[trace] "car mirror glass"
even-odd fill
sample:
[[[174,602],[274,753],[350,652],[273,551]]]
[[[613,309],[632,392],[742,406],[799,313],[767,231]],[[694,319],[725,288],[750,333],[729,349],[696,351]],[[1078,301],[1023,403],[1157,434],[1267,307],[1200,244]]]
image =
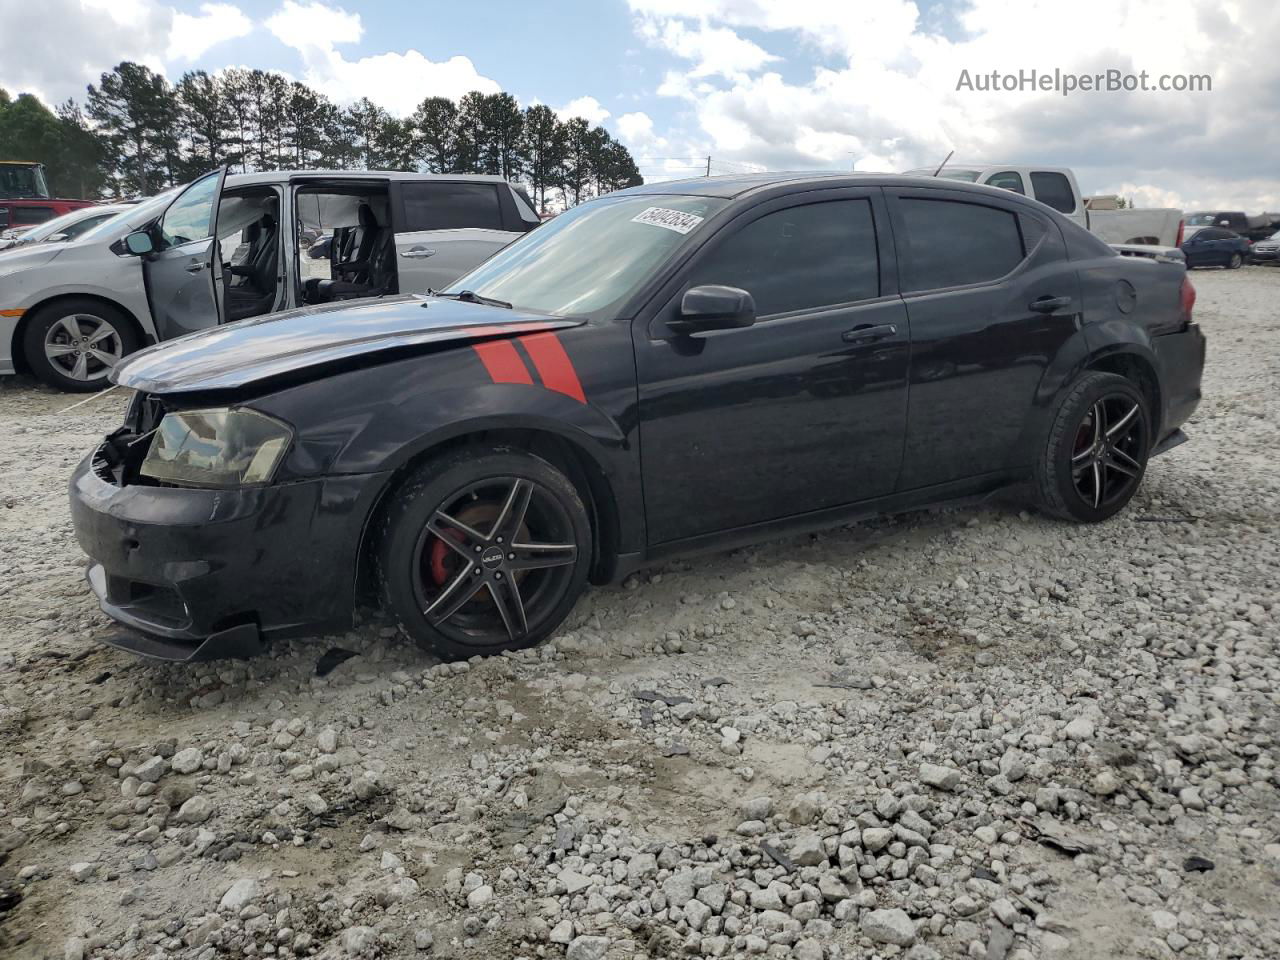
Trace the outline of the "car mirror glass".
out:
[[[154,245],[150,236],[146,231],[138,231],[127,236],[125,240],[125,244],[130,253],[140,256],[150,253],[154,250]]]

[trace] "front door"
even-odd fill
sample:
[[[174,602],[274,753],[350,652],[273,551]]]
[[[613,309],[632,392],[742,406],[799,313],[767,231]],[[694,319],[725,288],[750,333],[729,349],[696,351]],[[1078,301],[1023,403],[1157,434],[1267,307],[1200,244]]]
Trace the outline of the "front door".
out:
[[[152,231],[155,251],[145,257],[144,268],[148,299],[159,340],[166,340],[217,325],[221,316],[221,268],[218,245],[215,241],[218,206],[226,170],[218,170],[201,177],[189,185],[173,200]]]
[[[912,331],[910,394],[901,489],[909,490],[1018,468],[1019,440],[1047,366],[1079,328],[1081,305],[1078,276],[1067,256],[1060,230],[1051,218],[994,197],[974,203],[974,194],[930,189],[886,189],[892,211],[902,289]]]
[[[636,322],[633,332],[637,362],[642,470],[649,543],[655,545],[866,500],[892,492],[898,476],[905,419],[909,334],[906,313],[894,283],[883,199],[878,189],[833,189],[762,203],[721,228],[666,291],[651,322]],[[684,337],[667,329],[687,288],[718,283],[747,290],[755,299],[757,319],[753,326]]]

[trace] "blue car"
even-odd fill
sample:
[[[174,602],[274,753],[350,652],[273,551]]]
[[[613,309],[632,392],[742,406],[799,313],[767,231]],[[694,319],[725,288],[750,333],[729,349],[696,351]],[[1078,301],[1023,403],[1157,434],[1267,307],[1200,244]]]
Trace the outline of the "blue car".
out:
[[[1232,269],[1238,269],[1250,254],[1250,242],[1234,231],[1216,227],[1206,227],[1197,231],[1182,243],[1181,248],[1185,256],[1187,268],[1211,266],[1222,266]]]

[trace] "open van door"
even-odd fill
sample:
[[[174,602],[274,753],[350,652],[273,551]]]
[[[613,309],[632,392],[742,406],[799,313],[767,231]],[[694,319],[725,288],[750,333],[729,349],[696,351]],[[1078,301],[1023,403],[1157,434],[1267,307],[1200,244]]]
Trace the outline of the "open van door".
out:
[[[221,168],[195,180],[176,196],[149,232],[154,248],[144,258],[143,264],[147,295],[158,337],[162,341],[218,325],[223,314],[220,253],[216,240],[218,211],[226,170]]]

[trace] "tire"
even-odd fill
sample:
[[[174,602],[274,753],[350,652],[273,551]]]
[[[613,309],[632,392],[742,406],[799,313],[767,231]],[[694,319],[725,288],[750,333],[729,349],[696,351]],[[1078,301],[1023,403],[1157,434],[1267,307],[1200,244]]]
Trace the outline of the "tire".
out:
[[[1058,406],[1035,472],[1038,507],[1047,513],[1063,519],[1092,523],[1106,520],[1124,508],[1142,483],[1151,445],[1151,419],[1147,398],[1132,381],[1112,373],[1088,372],[1073,385]],[[1102,411],[1102,428],[1097,428],[1098,410]]]
[[[1241,254],[1237,252],[1232,254],[1230,259],[1227,265],[1229,269],[1235,270],[1240,268],[1243,263],[1243,258]]]
[[[394,494],[379,530],[378,569],[384,603],[406,634],[420,646],[449,661],[532,646],[549,636],[567,617],[586,584],[593,550],[591,522],[582,498],[573,483],[549,461],[511,447],[468,447],[438,457],[418,469]]]
[[[124,312],[108,304],[89,298],[67,298],[39,308],[25,327],[22,345],[24,356],[32,373],[49,386],[72,392],[90,392],[109,387],[108,374],[116,362],[141,347],[141,339],[134,323]]]

